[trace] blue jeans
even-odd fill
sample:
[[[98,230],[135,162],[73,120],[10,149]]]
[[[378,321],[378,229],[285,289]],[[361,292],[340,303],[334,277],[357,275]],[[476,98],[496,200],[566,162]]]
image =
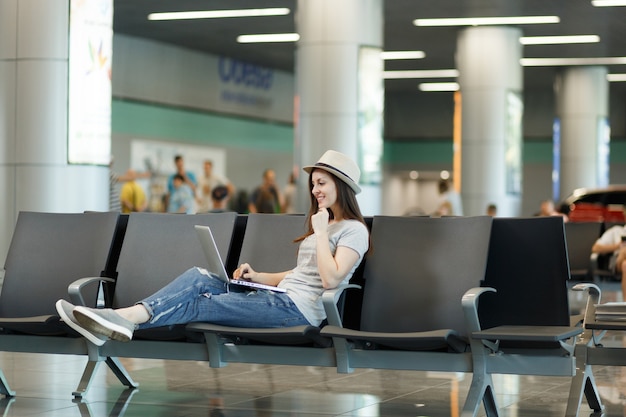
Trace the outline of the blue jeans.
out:
[[[244,288],[226,284],[214,275],[201,268],[194,267],[188,270],[154,294],[138,303],[146,307],[151,317],[149,321],[138,326],[139,329],[177,324],[184,324],[192,322],[208,322],[227,326],[268,328],[285,327],[310,324],[286,294],[263,290],[257,291],[249,291]]]

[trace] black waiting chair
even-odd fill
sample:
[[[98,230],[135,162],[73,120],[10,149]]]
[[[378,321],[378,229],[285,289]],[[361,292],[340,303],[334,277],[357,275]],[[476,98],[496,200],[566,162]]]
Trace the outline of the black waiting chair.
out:
[[[108,264],[113,261],[116,236],[124,233],[118,229],[120,217],[119,213],[54,213],[20,212],[17,221],[5,263],[5,274],[0,297],[0,351],[87,355],[86,342],[75,332],[59,320],[54,306],[58,299],[70,300],[67,289],[71,283],[84,276],[106,277],[112,271]],[[82,300],[86,305],[95,307],[98,295],[98,285],[84,287]],[[1,374],[0,393],[10,396],[14,394]]]
[[[194,266],[206,267],[206,260],[194,226],[197,224],[210,226],[223,261],[227,262],[233,236],[237,214],[229,212],[191,215],[152,213],[131,213],[128,219],[128,223],[117,266],[117,277],[113,283],[114,287],[111,307],[116,308],[129,306],[160,289],[183,272]],[[116,358],[120,356],[140,357],[183,358],[192,358],[197,356],[199,360],[206,359],[206,349],[196,333],[188,333],[183,325],[140,330],[136,331],[130,343],[110,341],[99,347],[91,346],[92,352],[78,387],[73,394],[77,398],[85,395],[89,388],[94,374],[99,364],[105,362],[123,384],[131,388],[137,385]],[[73,294],[86,282],[99,281],[98,277],[86,276],[74,283],[71,289]],[[169,342],[181,342],[176,344]]]
[[[560,217],[536,217],[532,218],[494,218],[486,276],[482,285],[497,291],[485,293],[480,297],[478,312],[481,330],[472,334],[472,355],[475,373],[482,367],[492,373],[545,376],[560,376],[572,378],[572,387],[576,386],[576,374],[580,359],[575,352],[583,327],[571,323],[568,296],[568,281],[570,277],[564,223]],[[585,393],[591,408],[599,409],[599,398],[595,384],[590,384]]]
[[[337,326],[325,326],[320,335],[333,338],[339,372],[350,372],[356,368],[368,368],[457,372],[473,372],[469,338],[472,329],[467,327],[461,300],[466,292],[479,285],[485,274],[492,221],[492,217],[450,217],[442,218],[374,216],[371,237],[373,249],[368,256],[364,271],[365,283],[359,330]],[[482,401],[488,416],[498,416],[490,375],[483,372],[473,379],[464,408],[464,415],[475,415]]]

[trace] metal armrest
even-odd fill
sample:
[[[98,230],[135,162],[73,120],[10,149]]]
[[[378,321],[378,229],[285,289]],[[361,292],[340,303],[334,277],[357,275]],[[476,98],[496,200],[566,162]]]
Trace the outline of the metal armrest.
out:
[[[587,300],[583,321],[583,328],[587,323],[595,322],[595,317],[596,305],[600,303],[601,297],[601,292],[600,288],[596,285],[591,283],[580,283],[571,288],[575,291],[587,291],[588,295]]]
[[[112,278],[102,277],[86,277],[77,280],[71,283],[68,287],[68,293],[70,300],[73,304],[77,305],[86,306],[84,299],[82,295],[82,289],[86,286],[95,282],[107,282],[112,283],[116,281]]]
[[[490,292],[498,292],[493,287],[474,287],[467,291],[462,298],[462,306],[464,314],[465,322],[468,334],[482,330],[481,329],[480,322],[478,316],[478,302],[479,298],[483,293]]]
[[[596,322],[596,305],[600,303],[601,297],[601,290],[597,285],[589,283],[580,283],[571,288],[575,291],[588,291],[588,296],[582,325],[585,330],[580,339],[580,343],[583,345],[590,345],[599,346],[601,340],[605,334],[607,329],[600,326],[593,326]]]
[[[359,285],[355,284],[347,284],[345,285],[341,285],[335,288],[330,290],[326,290],[322,295],[322,301],[327,317],[328,324],[331,325],[342,327],[342,322],[340,313],[338,309],[337,304],[344,290],[354,288],[359,289],[363,288]]]

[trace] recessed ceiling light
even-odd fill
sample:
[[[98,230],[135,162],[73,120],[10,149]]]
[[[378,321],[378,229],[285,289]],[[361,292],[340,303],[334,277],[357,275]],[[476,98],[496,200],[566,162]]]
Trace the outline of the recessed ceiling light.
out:
[[[425,53],[422,51],[384,51],[380,53],[383,60],[394,60],[415,59],[421,59],[425,58]]]
[[[596,7],[605,7],[622,6],[626,6],[626,0],[592,0],[592,5]]]
[[[223,10],[210,10],[192,11],[174,12],[152,13],[148,15],[148,20],[173,20],[196,19],[223,18],[248,17],[273,16],[286,15],[290,13],[290,8],[265,8],[263,9],[245,9]]]
[[[612,74],[607,74],[607,80],[610,82],[626,82],[626,73],[616,73]]]
[[[534,24],[542,24],[559,23],[560,21],[559,16],[512,16],[508,17],[485,17],[463,18],[444,18],[422,19],[415,19],[412,23],[416,26],[472,26],[495,25],[511,25]]]
[[[597,58],[524,58],[520,59],[521,66],[559,66],[582,65],[626,65],[626,57],[601,57]]]
[[[446,83],[419,83],[418,87],[420,91],[429,92],[457,91],[460,88],[458,83],[454,82],[448,82]]]
[[[285,33],[281,34],[257,34],[241,35],[237,37],[237,42],[242,43],[266,43],[289,42],[297,42],[300,38],[299,34],[295,33]]]
[[[589,43],[596,43],[600,42],[600,37],[596,35],[572,35],[570,36],[547,36],[525,37],[520,37],[520,43],[524,45],[536,45],[559,44]]]
[[[455,69],[443,69],[439,70],[408,70],[386,71],[383,72],[383,79],[401,79],[424,78],[453,78],[458,77],[459,71]]]

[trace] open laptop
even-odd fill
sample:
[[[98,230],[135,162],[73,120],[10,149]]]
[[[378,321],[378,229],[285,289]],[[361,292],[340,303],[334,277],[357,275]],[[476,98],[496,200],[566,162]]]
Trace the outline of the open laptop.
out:
[[[208,265],[208,270],[218,276],[223,282],[230,284],[248,287],[252,289],[263,289],[278,292],[286,292],[286,290],[278,287],[240,279],[234,279],[230,278],[224,266],[212,233],[210,227],[199,225],[194,225],[203,249]]]

